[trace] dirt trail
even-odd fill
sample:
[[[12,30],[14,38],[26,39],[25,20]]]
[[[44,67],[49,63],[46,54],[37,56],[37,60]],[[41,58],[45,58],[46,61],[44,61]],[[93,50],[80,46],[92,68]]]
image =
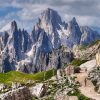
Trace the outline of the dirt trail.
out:
[[[85,72],[77,74],[77,80],[80,82],[81,86],[79,89],[83,95],[84,94],[86,96],[95,100],[100,100],[100,94],[96,93],[94,89],[94,86],[90,80],[87,80],[86,85],[85,87],[85,82],[84,81],[87,76],[87,74],[88,73]]]

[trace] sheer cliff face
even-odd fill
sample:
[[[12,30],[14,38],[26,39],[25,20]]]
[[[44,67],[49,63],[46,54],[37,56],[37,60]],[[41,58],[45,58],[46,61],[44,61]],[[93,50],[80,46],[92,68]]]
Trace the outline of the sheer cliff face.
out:
[[[79,27],[79,26],[75,18],[73,18],[70,22],[66,23],[62,21],[60,16],[56,11],[49,8],[44,11],[41,14],[37,22],[32,31],[31,35],[26,31],[24,29],[22,30],[17,27],[17,23],[14,21],[10,23],[9,23],[0,30],[0,51],[2,60],[1,61],[2,64],[0,66],[0,72],[6,72],[11,70],[15,70],[22,71],[30,73],[37,72],[43,70],[47,70],[53,68],[58,68],[63,67],[64,63],[66,63],[70,61],[73,57],[72,53],[68,50],[71,49],[72,49],[74,45],[83,45],[83,44],[87,45],[96,40],[100,39],[100,35],[94,31],[89,28],[85,27]],[[66,51],[61,48],[63,48],[62,44],[65,47],[67,52],[64,52]]]
[[[25,52],[27,52],[31,47],[31,40],[29,34],[25,31],[23,30],[22,32],[21,30],[17,28],[17,25],[15,21],[11,22],[8,26],[10,28],[6,30],[5,28],[5,30],[0,37],[2,39],[1,43],[1,47],[2,51],[1,49],[2,64],[3,68],[1,68],[2,70],[2,72],[6,72],[11,70],[15,70],[15,64],[16,62],[21,60],[25,58]]]
[[[50,40],[52,44],[53,48],[59,48],[59,47],[61,44],[58,32],[56,31],[61,28],[60,27],[60,26],[62,23],[61,19],[57,12],[53,10],[48,8],[49,9],[45,10],[42,14],[41,12],[41,15],[36,26],[34,28],[33,33],[32,31],[33,40],[35,36],[35,40],[32,41],[35,41],[41,32],[42,31],[46,31],[44,32],[48,35],[47,36]],[[37,33],[37,34],[34,33],[38,32]]]

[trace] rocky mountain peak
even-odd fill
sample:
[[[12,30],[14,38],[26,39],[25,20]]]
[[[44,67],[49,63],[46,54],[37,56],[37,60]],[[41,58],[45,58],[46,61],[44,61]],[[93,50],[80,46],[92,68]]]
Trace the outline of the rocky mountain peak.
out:
[[[49,8],[48,8],[42,12],[40,18],[39,17],[39,22],[41,27],[43,28],[47,27],[45,28],[51,28],[51,29],[55,27],[58,28],[59,28],[59,24],[62,24],[61,18],[58,13],[54,10]]]
[[[73,27],[73,26],[78,27],[80,26],[78,24],[75,17],[73,17],[71,21],[68,22],[68,26]]]
[[[59,19],[61,19],[59,15],[58,15],[57,11],[56,11],[52,9],[48,8],[41,13],[41,17],[45,19],[47,21],[52,21],[53,19],[58,20],[54,18],[56,17],[59,17]],[[40,19],[41,19],[41,18],[40,17]]]
[[[73,17],[71,21],[73,23],[77,23],[77,22],[75,17]]]
[[[12,31],[17,30],[17,24],[15,20],[11,22],[11,27]]]

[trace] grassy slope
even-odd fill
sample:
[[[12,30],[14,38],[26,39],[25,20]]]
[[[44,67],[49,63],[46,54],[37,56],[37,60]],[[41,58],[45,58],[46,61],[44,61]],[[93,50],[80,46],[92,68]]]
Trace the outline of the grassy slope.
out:
[[[70,63],[75,66],[79,66],[84,63],[88,61],[87,60],[75,59]]]
[[[15,82],[25,83],[29,80],[38,81],[43,81],[44,79],[44,72],[45,74],[45,78],[46,80],[52,77],[53,75],[53,70],[49,70],[49,71],[40,72],[35,74],[28,74],[20,72],[14,71],[13,71],[6,73],[0,73],[0,83],[12,84],[10,83]],[[56,70],[55,73],[56,75]]]
[[[89,47],[93,46],[100,43],[100,40],[98,40],[94,42],[89,45]]]

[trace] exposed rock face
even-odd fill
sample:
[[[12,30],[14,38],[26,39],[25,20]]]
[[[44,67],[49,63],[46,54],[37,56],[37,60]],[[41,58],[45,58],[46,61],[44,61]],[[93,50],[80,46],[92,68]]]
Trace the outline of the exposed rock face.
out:
[[[96,53],[97,55],[99,50],[100,52],[100,41],[98,41],[92,45],[86,47],[78,46],[74,46],[73,48],[73,52],[76,58],[84,59],[87,60],[85,59],[90,60],[91,60],[96,58]]]
[[[62,47],[56,50],[54,50],[51,52],[45,52],[41,51],[41,45],[39,49],[37,44],[36,50],[32,50],[34,51],[33,53],[31,52],[34,56],[30,57],[28,54],[28,58],[27,61],[25,61],[23,65],[25,66],[19,68],[18,71],[22,71],[30,73],[32,73],[45,70],[52,69],[50,68],[58,69],[62,67],[64,67],[64,63],[69,63],[73,58],[73,53],[69,51],[64,51]],[[31,67],[33,63],[33,65],[35,66]],[[28,59],[29,61],[27,64]],[[27,69],[26,67],[27,65]]]
[[[100,66],[100,52],[99,50],[97,54],[96,52],[96,62],[97,66]]]
[[[19,29],[16,22],[14,21],[8,24],[0,30],[0,72],[7,72],[13,70],[22,71],[28,73],[32,73],[44,70],[48,70],[49,69],[54,68],[58,69],[64,66],[64,63],[67,63],[71,61],[73,57],[71,50],[75,45],[77,46],[80,44],[85,44],[87,45],[94,41],[98,39],[100,39],[100,35],[94,31],[87,27],[83,28],[80,28],[75,18],[74,18],[69,22],[67,23],[62,21],[60,15],[54,10],[49,8],[42,12],[40,17],[38,20],[38,21],[34,27],[33,31],[32,31],[31,35],[26,31],[23,29],[24,30]],[[67,52],[64,52],[66,51],[62,49],[62,45],[65,47]]]
[[[85,45],[87,45],[95,41],[100,39],[100,35],[98,33],[87,26],[82,26],[84,27],[80,27],[82,34],[80,44]]]
[[[44,84],[42,83],[39,84],[34,87],[31,87],[31,90],[30,90],[33,96],[37,97],[38,98],[43,96],[46,92],[46,88]]]
[[[67,28],[69,35],[68,35],[66,43],[67,43],[67,46],[72,47],[75,45],[79,45],[80,43],[81,36],[82,34],[80,30],[79,26],[75,18],[73,18],[68,24]]]
[[[20,29],[19,30],[15,21],[14,21],[10,23],[9,28],[10,28],[9,31],[4,32],[3,35],[2,34],[0,38],[2,39],[1,46],[0,50],[1,49],[2,49],[1,53],[2,65],[3,69],[2,67],[0,72],[7,72],[12,70],[16,70],[15,66],[16,62],[21,60],[25,58],[25,53],[29,50],[31,46],[31,42],[29,34],[24,30],[22,32]]]
[[[94,59],[95,60],[91,60],[84,63],[80,65],[80,68],[83,70],[87,69],[88,72],[92,70],[96,67],[96,60]]]
[[[10,91],[0,95],[0,100],[32,100],[32,97],[30,92],[28,88],[26,87],[20,87],[20,88]]]

